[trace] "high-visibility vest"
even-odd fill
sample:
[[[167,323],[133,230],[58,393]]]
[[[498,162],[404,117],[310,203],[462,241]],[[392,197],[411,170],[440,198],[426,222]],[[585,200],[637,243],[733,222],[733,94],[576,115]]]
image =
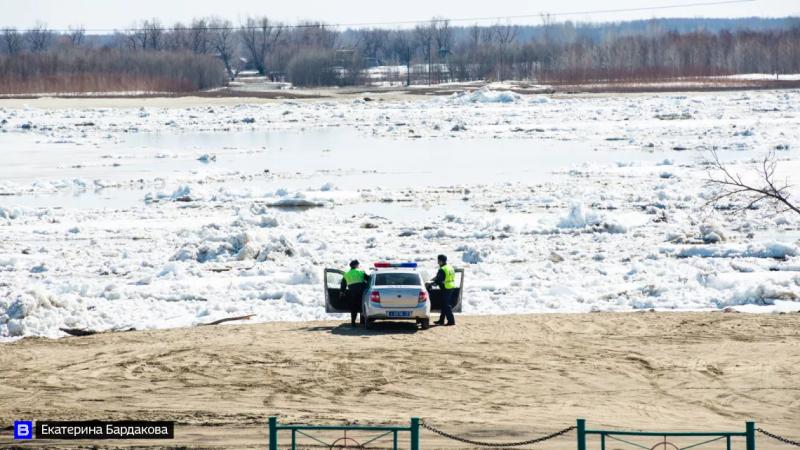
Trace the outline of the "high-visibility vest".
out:
[[[344,279],[348,287],[353,284],[365,282],[366,277],[366,273],[364,271],[357,269],[351,269],[344,273]]]
[[[441,267],[445,274],[444,287],[446,289],[453,289],[456,287],[455,282],[455,270],[448,264],[446,264]]]

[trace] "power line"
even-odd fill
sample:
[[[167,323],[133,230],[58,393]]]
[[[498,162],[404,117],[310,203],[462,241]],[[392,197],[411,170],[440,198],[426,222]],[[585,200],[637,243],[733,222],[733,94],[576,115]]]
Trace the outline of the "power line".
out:
[[[464,22],[495,21],[530,18],[540,18],[543,16],[555,17],[556,16],[569,16],[593,14],[599,14],[656,10],[719,5],[755,2],[757,0],[726,0],[712,2],[690,3],[675,5],[666,5],[646,7],[616,9],[594,10],[553,13],[545,13],[518,15],[468,18],[446,19],[452,22]],[[360,26],[383,25],[402,25],[423,23],[432,21],[429,18],[428,20],[410,21],[401,21],[378,23],[373,24],[369,23],[344,24],[339,26]]]
[[[598,14],[612,13],[629,12],[670,9],[689,7],[714,6],[729,4],[746,3],[754,2],[757,0],[729,0],[727,1],[708,2],[700,3],[694,3],[678,5],[667,5],[647,7],[614,9],[587,11],[582,11],[561,13],[545,14],[549,16],[570,16],[575,15]]]
[[[754,2],[757,0],[724,0],[722,1],[686,3],[674,5],[665,5],[631,8],[608,9],[550,13],[545,13],[502,16],[479,17],[450,19],[442,18],[441,21],[460,22],[508,21],[518,19],[550,17],[558,17],[597,14],[605,14],[687,8],[695,7],[737,4]],[[342,28],[388,26],[421,24],[430,22],[435,19],[377,22],[345,23],[332,24],[316,23],[305,23],[290,25],[275,23],[267,27],[279,27],[284,29],[321,28]],[[140,27],[136,28],[108,29],[47,29],[46,31],[57,33],[70,33],[78,31],[89,33],[103,33],[132,32],[141,30],[145,28]],[[263,26],[208,26],[206,27],[184,27],[179,30],[185,31],[206,30],[211,31],[252,29],[261,29]],[[151,31],[173,31],[172,27],[151,27],[146,30]],[[22,29],[17,31],[22,33],[34,31],[43,31],[39,29]],[[14,28],[4,27],[1,30],[9,30]]]

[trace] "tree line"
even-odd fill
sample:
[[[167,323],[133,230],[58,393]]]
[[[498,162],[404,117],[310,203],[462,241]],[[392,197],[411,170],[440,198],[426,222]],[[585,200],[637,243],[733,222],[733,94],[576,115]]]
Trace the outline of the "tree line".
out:
[[[408,29],[367,28],[341,30],[320,22],[305,22],[289,26],[266,17],[248,17],[238,24],[219,18],[201,18],[166,26],[155,19],[141,21],[130,29],[107,34],[88,34],[80,26],[57,32],[40,23],[28,30],[0,29],[0,93],[129,90],[189,91],[223,86],[247,69],[275,81],[288,81],[300,86],[351,85],[381,82],[416,84],[481,80],[529,80],[548,83],[573,83],[668,79],[679,77],[725,75],[739,73],[800,73],[800,22],[788,20],[774,27],[682,31],[668,30],[654,21],[652,26],[631,28],[613,24],[600,28],[568,22],[557,23],[542,15],[542,25],[533,28],[504,23],[482,26],[454,26],[447,18],[437,17]]]

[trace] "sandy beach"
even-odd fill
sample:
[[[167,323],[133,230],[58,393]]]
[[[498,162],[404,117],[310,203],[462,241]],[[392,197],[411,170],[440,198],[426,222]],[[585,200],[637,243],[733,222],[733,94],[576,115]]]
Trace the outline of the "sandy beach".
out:
[[[158,444],[196,448],[265,448],[267,417],[276,414],[281,422],[326,423],[405,423],[415,415],[436,426],[475,439],[506,441],[533,437],[572,425],[577,417],[585,417],[592,427],[669,430],[741,430],[748,419],[770,431],[797,437],[800,414],[800,314],[682,313],[639,312],[623,314],[605,313],[568,315],[462,316],[458,326],[417,332],[407,323],[386,323],[375,331],[354,330],[338,321],[209,326],[158,331],[138,331],[59,339],[27,338],[0,346],[0,431],[0,446],[11,445],[10,426],[17,419],[148,419],[176,420],[176,440]],[[422,448],[468,448],[422,432]],[[574,433],[547,442],[539,448],[574,448]],[[781,444],[761,436],[758,448],[779,448]],[[136,442],[110,441],[101,444],[126,447]],[[41,447],[68,444],[33,442]]]

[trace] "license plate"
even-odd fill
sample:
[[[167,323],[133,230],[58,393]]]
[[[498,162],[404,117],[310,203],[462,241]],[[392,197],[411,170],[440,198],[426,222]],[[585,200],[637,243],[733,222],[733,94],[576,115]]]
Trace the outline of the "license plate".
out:
[[[406,318],[411,316],[411,312],[409,311],[389,311],[388,313],[388,317],[392,318],[393,317],[398,317],[398,318],[402,317],[406,317]]]

